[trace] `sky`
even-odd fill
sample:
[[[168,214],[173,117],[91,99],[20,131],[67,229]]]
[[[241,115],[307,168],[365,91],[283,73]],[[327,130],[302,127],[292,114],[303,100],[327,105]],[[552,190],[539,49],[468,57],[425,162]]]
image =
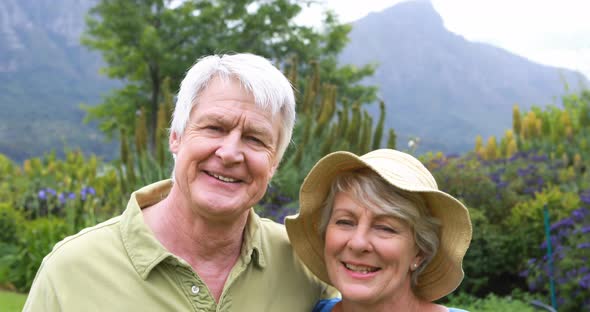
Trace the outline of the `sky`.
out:
[[[576,70],[585,74],[590,80],[590,0],[430,0],[436,11],[440,14],[447,29],[472,41],[485,42],[500,47],[538,63]],[[299,18],[301,22],[312,25],[321,19],[321,12],[327,8],[334,10],[342,23],[352,22],[365,16],[371,12],[379,12],[396,4],[407,0],[318,0],[319,3],[305,9]]]

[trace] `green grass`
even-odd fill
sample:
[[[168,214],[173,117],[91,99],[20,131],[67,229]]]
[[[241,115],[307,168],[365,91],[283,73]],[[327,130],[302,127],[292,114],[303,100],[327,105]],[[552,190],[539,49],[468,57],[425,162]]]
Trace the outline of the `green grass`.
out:
[[[0,307],[2,312],[13,312],[22,311],[25,301],[27,297],[25,294],[20,294],[12,292],[4,291],[0,291]]]

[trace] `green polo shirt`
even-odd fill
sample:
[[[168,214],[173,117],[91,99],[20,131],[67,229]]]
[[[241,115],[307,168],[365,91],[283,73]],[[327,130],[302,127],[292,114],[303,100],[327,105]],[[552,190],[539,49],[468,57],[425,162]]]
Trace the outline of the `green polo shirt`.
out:
[[[246,227],[240,257],[229,275],[218,304],[214,299],[205,284],[187,262],[171,253],[162,246],[144,222],[140,208],[153,205],[167,195],[172,185],[169,179],[145,187],[133,193],[123,214],[66,238],[55,246],[50,254],[45,257],[35,279],[23,311],[263,311],[300,312],[311,311],[318,299],[335,296],[334,290],[322,283],[304,268],[293,253],[283,226],[266,219],[260,218],[251,210]]]

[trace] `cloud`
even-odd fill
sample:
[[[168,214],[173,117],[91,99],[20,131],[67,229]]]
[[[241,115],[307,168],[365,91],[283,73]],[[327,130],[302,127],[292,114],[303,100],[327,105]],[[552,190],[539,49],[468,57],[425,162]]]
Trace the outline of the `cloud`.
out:
[[[590,11],[590,0],[584,0],[493,0],[431,0],[434,7],[441,16],[447,29],[470,40],[490,43],[543,64],[578,70],[590,78],[590,24],[587,19]],[[359,1],[325,0],[319,4],[305,10],[298,20],[305,24],[319,26],[321,22],[321,12],[328,8],[333,9],[338,15],[341,22],[350,22],[363,17],[372,12],[378,12],[405,0],[371,0]]]

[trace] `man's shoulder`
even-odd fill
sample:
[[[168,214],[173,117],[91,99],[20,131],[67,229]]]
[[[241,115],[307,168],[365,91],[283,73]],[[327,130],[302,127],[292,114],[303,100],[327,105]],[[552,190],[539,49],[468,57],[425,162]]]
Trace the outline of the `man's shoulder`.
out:
[[[99,255],[112,249],[117,248],[117,241],[120,241],[119,225],[120,215],[91,227],[85,228],[76,234],[66,237],[55,245],[50,253],[44,258],[43,265],[49,264],[58,266],[69,265],[78,260],[86,259],[91,260],[94,255]]]
[[[272,220],[265,218],[260,218],[260,229],[263,237],[273,243],[285,243],[289,244],[289,241],[286,230],[284,225],[276,222]]]

